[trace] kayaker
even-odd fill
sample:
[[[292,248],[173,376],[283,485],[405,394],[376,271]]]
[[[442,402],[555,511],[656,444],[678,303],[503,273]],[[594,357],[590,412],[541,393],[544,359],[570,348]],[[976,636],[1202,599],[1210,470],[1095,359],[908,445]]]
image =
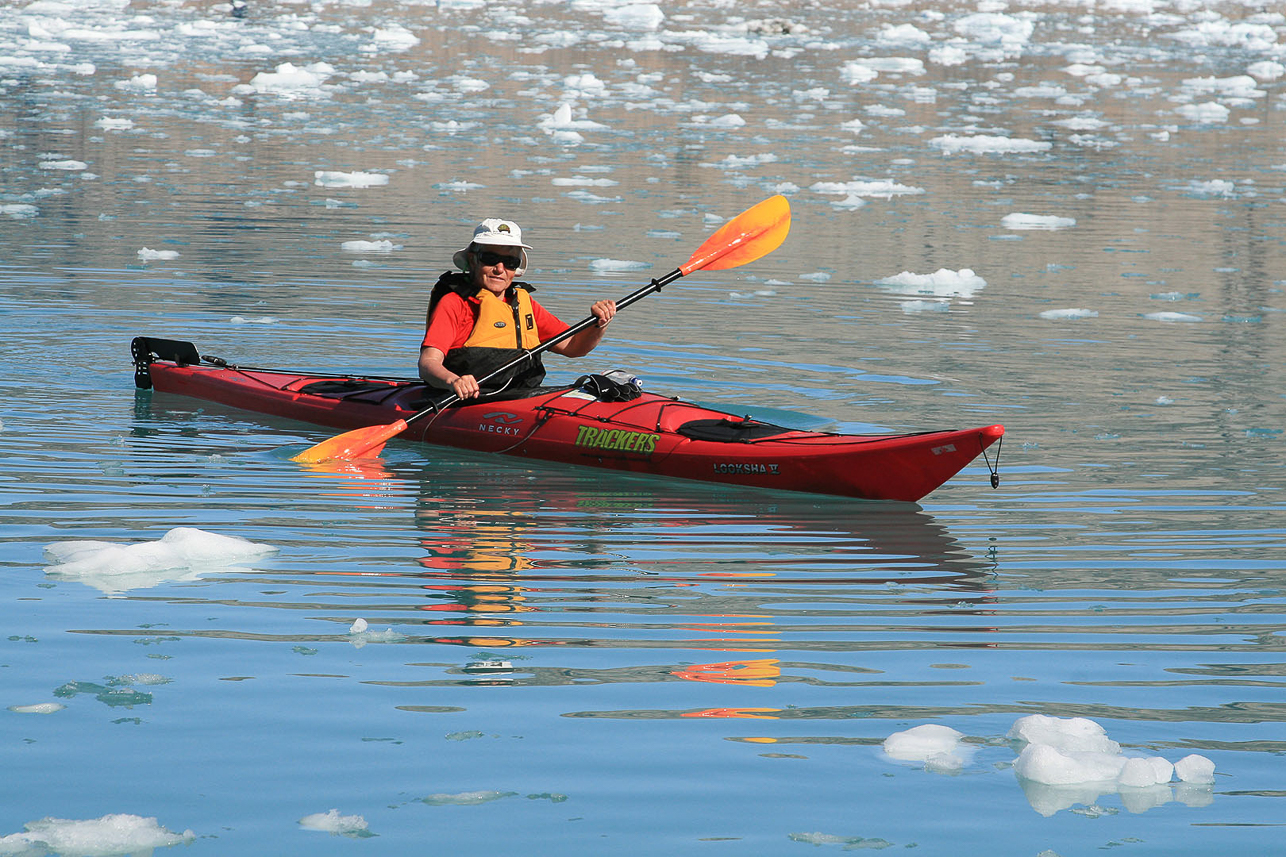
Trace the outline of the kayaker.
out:
[[[451,390],[462,399],[477,397],[482,392],[478,381],[523,353],[566,330],[568,326],[530,297],[531,285],[514,279],[527,269],[529,245],[523,243],[520,227],[514,222],[491,217],[476,225],[469,245],[454,254],[453,261],[459,270],[443,273],[431,293],[418,365],[420,378],[431,385]],[[588,355],[601,341],[605,327],[617,312],[614,300],[599,300],[589,309],[598,322],[548,349],[567,358]],[[539,387],[546,374],[539,355],[535,355],[504,376],[488,381],[487,392]]]

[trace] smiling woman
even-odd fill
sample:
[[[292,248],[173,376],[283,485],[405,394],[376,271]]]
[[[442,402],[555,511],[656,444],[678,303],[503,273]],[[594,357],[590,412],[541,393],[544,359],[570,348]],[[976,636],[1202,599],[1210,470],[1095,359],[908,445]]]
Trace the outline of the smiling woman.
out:
[[[490,381],[485,391],[536,389],[546,375],[538,353],[508,366],[541,344],[564,333],[569,327],[531,297],[532,286],[513,279],[527,270],[529,245],[522,242],[521,228],[512,221],[490,218],[475,226],[471,242],[452,257],[459,271],[444,273],[432,290],[419,362],[419,376],[431,385],[451,390],[460,399],[476,398],[484,392],[483,381]],[[589,354],[602,340],[603,329],[616,313],[615,301],[597,300],[590,308],[596,323],[555,344],[548,349],[569,358]]]

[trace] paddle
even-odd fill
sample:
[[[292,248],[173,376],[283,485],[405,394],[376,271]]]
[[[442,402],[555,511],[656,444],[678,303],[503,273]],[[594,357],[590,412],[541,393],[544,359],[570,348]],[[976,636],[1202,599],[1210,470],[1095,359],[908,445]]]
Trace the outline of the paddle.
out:
[[[623,309],[682,277],[700,269],[720,270],[736,267],[756,260],[776,249],[786,238],[790,225],[789,202],[778,194],[763,201],[729,221],[709,237],[682,266],[617,302],[617,310]],[[316,463],[337,459],[348,459],[377,454],[387,441],[403,431],[412,423],[458,401],[459,397],[453,394],[410,417],[389,424],[355,429],[325,440],[294,456],[292,460],[303,463]],[[558,335],[541,343],[480,380],[481,384],[518,366],[534,355],[545,351],[597,323],[597,318],[591,315]]]

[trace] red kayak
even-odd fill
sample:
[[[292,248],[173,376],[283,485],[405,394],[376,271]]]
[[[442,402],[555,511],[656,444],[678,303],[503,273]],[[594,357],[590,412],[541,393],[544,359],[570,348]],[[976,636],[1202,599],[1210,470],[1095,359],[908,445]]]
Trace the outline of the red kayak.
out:
[[[525,398],[493,399],[452,406],[407,428],[401,436],[407,440],[638,473],[781,490],[810,492],[873,500],[918,501],[942,485],[1003,436],[1003,426],[889,435],[850,435],[789,429],[652,393],[636,391],[632,400],[609,401],[592,387],[545,388]],[[140,337],[133,342],[137,385],[338,429],[353,429],[407,419],[431,406],[433,391],[418,381],[365,378],[233,366],[218,358],[201,358],[192,343]],[[989,459],[993,488],[999,479]]]

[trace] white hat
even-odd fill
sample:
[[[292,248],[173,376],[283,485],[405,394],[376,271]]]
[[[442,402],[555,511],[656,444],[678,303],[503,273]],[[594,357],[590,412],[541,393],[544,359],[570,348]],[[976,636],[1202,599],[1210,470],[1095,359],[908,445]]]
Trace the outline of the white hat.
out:
[[[474,228],[471,244],[453,254],[453,263],[462,271],[469,272],[467,254],[475,245],[494,246],[510,246],[520,248],[521,264],[515,271],[515,275],[522,275],[529,264],[526,250],[533,248],[522,242],[522,233],[520,228],[515,222],[494,218],[489,218],[484,220]]]

